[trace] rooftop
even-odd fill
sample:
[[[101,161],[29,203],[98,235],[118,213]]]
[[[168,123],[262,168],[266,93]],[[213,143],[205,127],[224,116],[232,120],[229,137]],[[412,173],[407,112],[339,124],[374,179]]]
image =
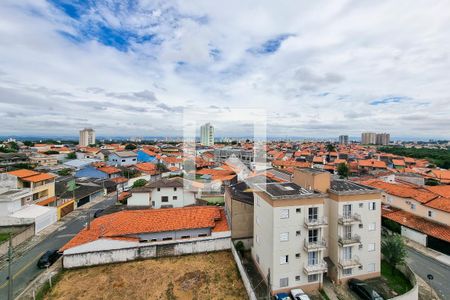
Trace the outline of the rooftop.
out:
[[[299,198],[310,196],[318,193],[312,192],[314,191],[309,191],[301,187],[294,183],[290,182],[286,182],[282,183],[262,183],[254,185],[259,189],[264,192],[272,198],[286,199]]]
[[[336,192],[340,193],[345,192],[372,192],[377,191],[376,188],[368,186],[345,180],[332,180],[331,182],[330,189],[332,192]]]

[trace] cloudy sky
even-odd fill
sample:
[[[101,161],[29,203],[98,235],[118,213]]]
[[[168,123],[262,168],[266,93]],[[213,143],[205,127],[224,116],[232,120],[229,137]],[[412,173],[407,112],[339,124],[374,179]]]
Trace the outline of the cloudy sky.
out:
[[[83,127],[94,127],[99,135],[165,136],[182,134],[184,111],[205,111],[221,136],[250,134],[252,110],[266,110],[269,136],[292,136],[333,137],[340,134],[359,135],[361,131],[386,131],[397,137],[433,137],[450,138],[450,4],[449,0],[333,1],[194,1],[143,0],[139,1],[39,0],[2,0],[0,6],[0,135],[74,135]],[[237,109],[246,112],[228,119],[226,113]]]

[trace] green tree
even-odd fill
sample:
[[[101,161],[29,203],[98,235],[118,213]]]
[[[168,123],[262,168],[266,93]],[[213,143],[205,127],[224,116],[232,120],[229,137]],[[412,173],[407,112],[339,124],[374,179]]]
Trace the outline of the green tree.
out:
[[[76,153],[74,152],[72,152],[66,155],[67,159],[76,159],[77,157],[76,158]]]
[[[8,144],[9,148],[15,151],[18,151],[19,149],[19,147],[17,143],[15,142],[9,142]]]
[[[136,145],[130,143],[125,146],[125,150],[129,150],[131,151],[136,149],[137,148]]]
[[[65,168],[60,170],[56,173],[60,176],[67,176],[71,174],[71,169],[69,168]]]
[[[23,142],[25,146],[31,147],[34,146],[34,143],[30,141],[25,141]]]
[[[326,148],[327,152],[334,152],[335,150],[335,146],[333,144],[329,143],[327,145],[326,143]]]
[[[157,166],[156,164],[158,171],[163,172],[167,172],[169,171],[165,165],[161,163],[157,163]]]
[[[384,258],[391,266],[396,267],[405,263],[405,259],[407,254],[405,245],[403,240],[401,236],[397,234],[395,234],[384,237],[381,244],[381,251],[383,254]]]
[[[51,150],[44,152],[44,154],[49,155],[55,154],[59,154],[59,152],[54,150]]]
[[[133,184],[133,188],[141,187],[146,185],[148,182],[147,180],[143,179],[140,179],[136,180]]]
[[[337,171],[338,175],[342,178],[348,178],[349,173],[349,169],[347,165],[348,164],[343,163],[339,163],[337,167]]]

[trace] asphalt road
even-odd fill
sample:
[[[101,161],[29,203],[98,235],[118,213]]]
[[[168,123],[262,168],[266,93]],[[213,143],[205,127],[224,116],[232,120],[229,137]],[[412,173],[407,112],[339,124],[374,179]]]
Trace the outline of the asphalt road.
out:
[[[87,222],[87,218],[88,210],[79,216],[60,228],[19,258],[16,258],[13,262],[12,268],[13,280],[13,288],[14,296],[17,296],[27,285],[31,281],[39,274],[45,271],[37,268],[37,261],[47,250],[58,249],[66,243],[77,233],[84,227]],[[0,299],[8,299],[8,283],[7,279],[8,273],[8,267],[7,265],[0,270]],[[91,207],[89,211],[92,217],[94,211],[111,206],[115,203],[116,199],[114,196],[113,198],[109,198]]]
[[[428,274],[432,274],[434,278],[430,283],[431,285],[443,300],[450,300],[450,267],[440,262],[426,256],[410,248],[407,248],[408,256],[406,260],[411,269],[418,275],[422,278],[428,282],[427,277]]]

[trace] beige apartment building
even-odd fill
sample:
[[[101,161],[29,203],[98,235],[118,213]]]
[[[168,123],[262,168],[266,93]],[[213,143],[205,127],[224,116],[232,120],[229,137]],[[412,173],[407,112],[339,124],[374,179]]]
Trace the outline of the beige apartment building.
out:
[[[363,279],[380,276],[380,237],[381,217],[380,192],[374,188],[343,180],[331,180],[330,173],[308,168],[295,170],[293,182],[256,184],[254,195],[254,234],[252,255],[261,273],[268,282],[273,294],[299,287],[307,291],[316,290],[322,286],[324,276],[328,276],[335,282],[340,283],[354,277]]]
[[[89,145],[95,144],[96,142],[96,138],[95,131],[91,128],[84,128],[86,129],[80,130],[79,135],[79,146],[83,147],[87,147]]]

